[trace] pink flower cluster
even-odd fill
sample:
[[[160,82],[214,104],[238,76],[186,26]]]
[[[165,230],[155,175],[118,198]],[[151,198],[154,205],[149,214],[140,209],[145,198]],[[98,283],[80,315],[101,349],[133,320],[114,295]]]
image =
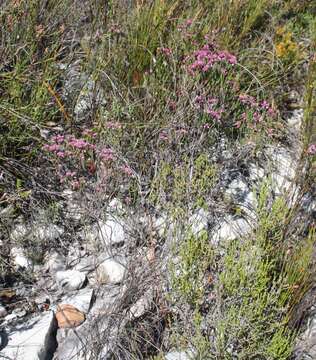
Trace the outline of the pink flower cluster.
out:
[[[121,129],[122,127],[122,125],[118,122],[113,122],[111,121],[106,123],[106,127],[109,129]]]
[[[112,149],[110,148],[104,148],[100,150],[99,155],[102,160],[106,162],[108,162],[114,160],[114,153]]]
[[[233,65],[237,64],[237,57],[227,51],[219,51],[215,49],[215,46],[209,44],[205,44],[201,49],[194,52],[192,56],[188,58],[194,61],[189,65],[189,71],[193,76],[196,72],[200,72],[204,73],[209,71],[215,64],[219,63],[223,63]]]
[[[209,97],[201,95],[200,95],[195,98],[194,103],[195,101],[195,106],[204,113],[209,115],[214,119],[217,121],[220,121],[224,112],[223,108],[218,107],[219,99],[213,97]]]
[[[307,153],[310,155],[316,155],[316,144],[310,144],[307,150]]]
[[[168,141],[169,139],[168,133],[164,130],[162,130],[159,135],[159,139],[163,141]]]
[[[87,150],[89,149],[94,150],[96,146],[87,141],[81,138],[71,138],[67,144],[75,149],[83,150],[83,149]]]
[[[245,94],[240,94],[238,97],[239,100],[242,104],[252,108],[260,112],[266,112],[272,117],[274,117],[276,115],[275,111],[269,103],[265,100],[259,102],[252,96]]]
[[[94,174],[101,174],[96,170],[102,170],[101,173],[110,174],[115,170],[123,176],[122,178],[124,181],[133,176],[134,173],[130,167],[126,165],[122,165],[116,155],[113,149],[108,146],[99,146],[96,141],[97,134],[89,129],[85,129],[81,135],[83,137],[76,137],[72,135],[60,135],[52,136],[50,142],[42,147],[55,160],[56,172],[59,179],[60,183],[70,185],[73,189],[78,190],[83,186],[92,185],[96,179],[101,179]],[[108,124],[111,129],[118,129],[122,127],[119,122],[109,122]],[[106,177],[101,176],[102,181],[108,181]],[[104,163],[101,168],[100,163]]]
[[[189,29],[192,25],[193,24],[193,20],[192,19],[188,19],[181,24],[177,28],[180,33],[181,31],[181,35],[185,37],[192,37],[193,33],[188,31]]]
[[[172,50],[169,48],[165,47],[161,47],[157,49],[159,53],[163,54],[167,56],[171,56],[172,54]]]
[[[265,100],[261,101],[257,101],[254,97],[246,94],[239,94],[238,99],[243,106],[244,106],[246,111],[243,112],[240,119],[235,123],[235,128],[240,128],[242,124],[247,122],[247,120],[253,120],[252,124],[248,124],[249,127],[255,128],[257,123],[260,123],[265,117],[267,115],[273,118],[276,116],[276,112],[269,103]],[[269,137],[272,133],[270,130]]]

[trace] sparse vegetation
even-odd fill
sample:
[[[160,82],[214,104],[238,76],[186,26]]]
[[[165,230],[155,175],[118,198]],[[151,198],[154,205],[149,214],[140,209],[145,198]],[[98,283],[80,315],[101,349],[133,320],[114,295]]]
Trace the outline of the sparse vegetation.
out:
[[[304,212],[303,197],[313,196],[315,179],[316,129],[315,125],[316,23],[316,6],[313,0],[204,0],[84,1],[4,0],[0,10],[0,210],[0,277],[5,287],[21,275],[13,265],[9,253],[14,246],[22,247],[34,263],[41,264],[50,249],[62,247],[64,251],[82,224],[66,222],[60,202],[70,188],[86,204],[83,224],[89,224],[104,212],[105,206],[114,198],[121,201],[127,213],[135,215],[134,209],[152,219],[164,215],[172,226],[158,237],[149,226],[143,238],[139,229],[131,245],[154,247],[158,258],[172,237],[172,258],[162,275],[170,287],[159,295],[160,302],[151,315],[128,323],[127,336],[118,352],[122,359],[143,357],[139,337],[146,343],[146,357],[160,359],[164,351],[173,348],[193,348],[196,359],[290,359],[298,329],[290,325],[295,307],[311,287],[315,271],[313,257],[315,241],[315,224]],[[290,146],[302,139],[300,159],[301,179],[295,178],[298,188],[295,200],[275,194],[270,180],[256,187],[258,205],[254,212],[256,226],[247,234],[218,245],[211,240],[218,220],[228,213],[232,219],[242,219],[246,215],[233,199],[225,201],[228,180],[241,173],[249,183],[249,164],[265,160],[263,155],[268,147]],[[18,219],[35,222],[37,209],[50,208],[51,223],[67,227],[66,238],[52,243],[39,237],[13,239],[11,235]],[[197,234],[193,231],[190,216],[201,209],[209,212],[211,218],[206,229]],[[292,111],[303,108],[304,112],[303,128],[293,138],[286,120]],[[151,321],[160,331],[149,331]],[[127,305],[122,303],[118,309],[123,312]],[[168,311],[161,310],[162,302]]]

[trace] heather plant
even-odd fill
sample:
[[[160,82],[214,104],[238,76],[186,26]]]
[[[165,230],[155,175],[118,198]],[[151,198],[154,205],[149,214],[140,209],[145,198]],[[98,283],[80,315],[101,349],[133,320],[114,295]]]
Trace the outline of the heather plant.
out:
[[[69,225],[61,214],[59,199],[71,188],[77,197],[89,197],[91,213],[84,215],[90,220],[99,209],[101,214],[109,199],[117,198],[149,216],[164,215],[178,228],[171,236],[178,242],[172,250],[171,283],[166,310],[160,305],[137,321],[130,323],[118,354],[141,359],[144,343],[147,357],[161,353],[172,345],[182,348],[192,345],[198,358],[289,359],[295,332],[288,324],[294,307],[311,285],[311,256],[315,233],[312,229],[307,236],[295,228],[296,205],[289,209],[284,199],[274,199],[266,184],[259,192],[257,215],[258,225],[248,236],[215,247],[207,230],[196,235],[187,223],[192,213],[203,210],[214,214],[214,220],[229,211],[225,203],[223,184],[237,168],[247,177],[248,161],[259,160],[267,144],[288,145],[291,141],[286,130],[289,107],[291,89],[306,89],[301,168],[311,169],[310,176],[299,180],[301,189],[310,189],[314,184],[315,146],[314,106],[315,90],[315,60],[312,55],[315,32],[315,6],[313,1],[221,0],[172,1],[168,0],[121,1],[28,1],[6,0],[1,7],[0,124],[0,210],[12,204],[12,218],[1,217],[0,271],[3,278],[15,271],[6,260],[9,250],[5,246],[12,220],[22,213],[31,219],[34,206],[55,207],[53,221],[68,226],[66,233],[73,234],[76,225]],[[156,253],[155,280],[159,264],[159,251],[171,240],[147,230],[146,236],[137,228],[137,245],[154,246]],[[48,248],[61,245],[23,239],[19,245],[35,252],[34,260],[40,258]],[[73,95],[66,94],[69,73],[77,71],[92,87],[74,84]],[[91,95],[93,106],[79,120],[75,110],[82,95]],[[139,289],[127,289],[129,302]],[[245,215],[234,204],[234,216]],[[121,304],[118,312],[124,315],[128,306]],[[96,101],[95,92],[102,94],[102,101]],[[151,273],[148,288],[154,282]],[[173,313],[166,322],[167,311]]]
[[[79,137],[67,134],[58,134],[52,137],[50,142],[43,146],[56,172],[61,188],[69,187],[75,190],[81,190],[85,189],[91,191],[108,194],[118,191],[119,186],[125,186],[125,194],[127,197],[129,184],[131,184],[133,178],[134,172],[125,160],[120,155],[113,146],[104,143],[100,141],[99,136],[93,129],[84,129]],[[107,122],[105,128],[105,132],[115,133],[121,129],[120,123],[116,122]],[[112,137],[107,136],[112,140],[111,144],[115,143]]]
[[[194,237],[188,232],[187,240],[184,240],[176,253],[178,257],[171,266],[172,282],[170,301],[175,301],[176,306],[181,308],[180,313],[184,316],[173,327],[175,333],[172,339],[179,346],[194,347],[197,358],[207,359],[236,357],[245,359],[260,357],[270,359],[288,359],[291,354],[295,331],[288,326],[291,312],[301,295],[305,293],[309,283],[311,273],[307,270],[312,259],[314,229],[310,228],[309,235],[300,241],[290,245],[284,235],[285,227],[281,225],[288,221],[289,216],[293,216],[282,197],[268,205],[271,200],[267,184],[260,189],[258,201],[258,226],[250,235],[225,243],[220,249],[212,247],[203,234]],[[193,307],[195,315],[188,320],[187,306]],[[196,321],[200,317],[203,321]]]

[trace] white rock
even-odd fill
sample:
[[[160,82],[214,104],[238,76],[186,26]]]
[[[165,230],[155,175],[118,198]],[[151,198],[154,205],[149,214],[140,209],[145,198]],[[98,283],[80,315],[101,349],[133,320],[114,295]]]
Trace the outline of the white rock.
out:
[[[271,174],[272,186],[277,195],[283,195],[287,194],[290,189],[295,177],[298,164],[298,160],[295,158],[293,156],[288,149],[282,148],[270,147],[268,150],[268,154],[270,155],[271,163]]]
[[[192,233],[196,236],[204,230],[207,230],[208,222],[208,216],[207,212],[203,209],[199,209],[191,216],[189,220],[189,225],[190,223]]]
[[[96,269],[96,258],[92,256],[87,256],[89,257],[85,257],[81,258],[79,262],[75,265],[73,269],[84,273],[87,274]]]
[[[88,313],[93,301],[94,290],[92,289],[86,288],[88,289],[83,289],[79,291],[75,294],[66,298],[62,299],[61,303],[64,304],[68,304],[73,306],[79,310],[80,311],[86,314]]]
[[[51,273],[55,273],[55,272],[64,270],[66,268],[65,259],[62,255],[56,252],[54,252],[50,254],[49,253],[47,262],[45,264],[45,270],[50,272]]]
[[[232,197],[234,201],[247,215],[252,216],[254,215],[257,205],[257,200],[254,193],[250,191],[250,190],[247,184],[241,179],[234,179],[229,185],[228,189],[226,190],[226,194],[227,194]]]
[[[56,324],[53,312],[48,312],[43,315],[33,318],[27,322],[19,325],[8,333],[8,343],[5,348],[1,350],[1,357],[16,360],[44,360],[51,357],[56,347],[54,335],[53,335],[56,328]]]
[[[55,275],[58,286],[66,290],[72,291],[73,290],[77,290],[81,288],[84,285],[86,278],[85,274],[81,272],[74,270],[68,270],[64,271],[60,271],[56,272],[56,275]]]
[[[105,245],[109,245],[118,244],[124,243],[126,236],[125,230],[123,226],[120,221],[119,221],[111,215],[109,215],[106,222],[102,223],[104,222],[99,223],[99,225],[98,234],[100,239]]]
[[[7,324],[12,322],[17,319],[17,315],[13,313],[6,315],[4,319],[5,324]]]
[[[25,316],[27,314],[26,311],[27,310],[21,309],[14,309],[12,313],[13,314],[17,316],[17,318],[21,318]]]
[[[152,302],[152,299],[153,295],[151,291],[147,291],[134,305],[133,304],[129,311],[130,315],[130,318],[133,319],[138,318],[145,314],[145,312],[149,310],[151,306]]]
[[[316,317],[312,318],[310,318],[309,321],[307,328],[305,331],[298,339],[295,346],[295,359],[299,359],[306,360],[315,359],[316,357]]]
[[[122,259],[118,260],[119,259],[109,258],[101,263],[96,270],[97,280],[100,284],[118,284],[122,282],[124,278],[126,269],[124,265],[122,263]]]
[[[49,224],[45,225],[35,226],[35,228],[31,235],[35,236],[38,239],[44,241],[49,241],[47,242],[53,241],[59,238],[63,233],[63,229],[53,224]]]
[[[5,307],[1,305],[0,306],[0,318],[5,317],[7,315],[7,311]]]
[[[194,358],[192,352],[193,351],[172,351],[174,352],[169,352],[169,353],[165,355],[165,360],[191,360]]]
[[[168,228],[167,224],[167,220],[166,216],[161,216],[154,220],[154,224],[153,225],[155,230],[158,234],[160,237],[164,236]]]
[[[15,247],[11,249],[11,256],[13,260],[14,264],[17,268],[23,268],[27,269],[31,267],[32,266],[32,262],[25,256],[23,249],[16,247]]]
[[[106,104],[104,95],[103,95],[102,91],[95,81],[90,77],[86,82],[82,88],[78,97],[78,99],[74,109],[74,113],[79,121],[92,107],[96,102],[102,105]]]
[[[71,328],[68,334],[67,331],[67,336],[62,338],[57,335],[58,342],[58,346],[57,351],[54,355],[54,360],[87,360],[86,353],[89,344],[84,344],[88,341],[85,339],[79,340],[72,330]],[[75,332],[78,333],[78,327]],[[60,328],[57,332],[60,333]]]
[[[107,208],[109,212],[117,214],[123,214],[124,212],[124,208],[122,202],[117,199],[112,199],[108,205],[108,208]]]
[[[300,131],[304,116],[304,110],[302,109],[295,109],[291,117],[287,119],[288,124],[295,132],[299,133]]]
[[[265,176],[265,172],[264,169],[253,163],[251,163],[248,168],[249,172],[249,178],[250,180],[260,182],[263,178]]]
[[[22,240],[28,235],[29,231],[24,223],[21,222],[16,225],[14,229],[11,233],[10,236],[13,241],[17,241],[17,242]]]
[[[230,216],[222,222],[217,230],[212,234],[211,238],[211,242],[215,245],[223,241],[231,240],[235,240],[236,238],[241,237],[252,231],[253,227],[249,222],[242,218],[235,219]]]

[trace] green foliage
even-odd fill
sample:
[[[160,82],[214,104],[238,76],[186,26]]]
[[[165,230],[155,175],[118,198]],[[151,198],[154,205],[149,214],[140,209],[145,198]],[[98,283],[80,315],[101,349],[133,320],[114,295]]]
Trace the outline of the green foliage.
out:
[[[203,286],[203,281],[205,272],[212,260],[212,250],[208,242],[208,236],[205,231],[201,232],[198,236],[194,236],[189,230],[187,237],[183,241],[178,251],[176,263],[171,265],[171,280],[173,292],[176,298],[178,298],[190,304],[193,308],[197,307],[202,299],[204,293]]]
[[[60,108],[52,98],[49,88],[54,89],[58,82],[59,72],[56,63],[61,50],[61,40],[63,36],[63,30],[61,26],[65,15],[63,11],[67,6],[66,2],[57,1],[47,9],[43,8],[43,1],[39,0],[26,1],[8,1],[1,11],[0,22],[2,30],[2,46],[4,50],[0,72],[1,88],[0,116],[5,120],[1,125],[0,146],[0,157],[5,156],[34,156],[33,148],[38,142],[39,130],[44,123],[60,119]]]
[[[232,353],[239,359],[261,358],[275,360],[281,359],[286,360],[291,354],[296,332],[287,325],[292,310],[306,292],[310,284],[311,274],[308,270],[312,260],[314,233],[312,229],[307,238],[303,239],[288,252],[289,243],[285,237],[287,225],[293,215],[289,210],[283,198],[277,198],[272,203],[269,188],[269,182],[265,182],[260,188],[257,207],[258,226],[247,236],[227,243],[219,249],[211,249],[206,233],[199,237],[189,236],[183,240],[177,252],[179,259],[172,269],[172,291],[178,304],[187,304],[194,307],[195,315],[186,323],[184,332],[177,330],[182,337],[197,350],[203,359],[212,359],[216,358],[231,359]],[[203,278],[210,269],[216,269],[218,274],[211,287],[214,300],[213,306],[209,313],[200,313],[209,290]],[[201,331],[201,323],[195,320],[202,317],[208,328],[215,329],[213,336],[209,337]]]
[[[159,170],[152,183],[151,196],[151,201],[161,203],[168,209],[177,208],[181,209],[189,204],[194,208],[199,208],[207,206],[208,195],[216,181],[217,175],[216,165],[212,164],[207,155],[203,153],[198,155],[194,161],[191,161],[186,157],[181,164],[175,167],[168,162],[162,161],[159,166]],[[167,204],[165,203],[165,199],[167,199]]]

